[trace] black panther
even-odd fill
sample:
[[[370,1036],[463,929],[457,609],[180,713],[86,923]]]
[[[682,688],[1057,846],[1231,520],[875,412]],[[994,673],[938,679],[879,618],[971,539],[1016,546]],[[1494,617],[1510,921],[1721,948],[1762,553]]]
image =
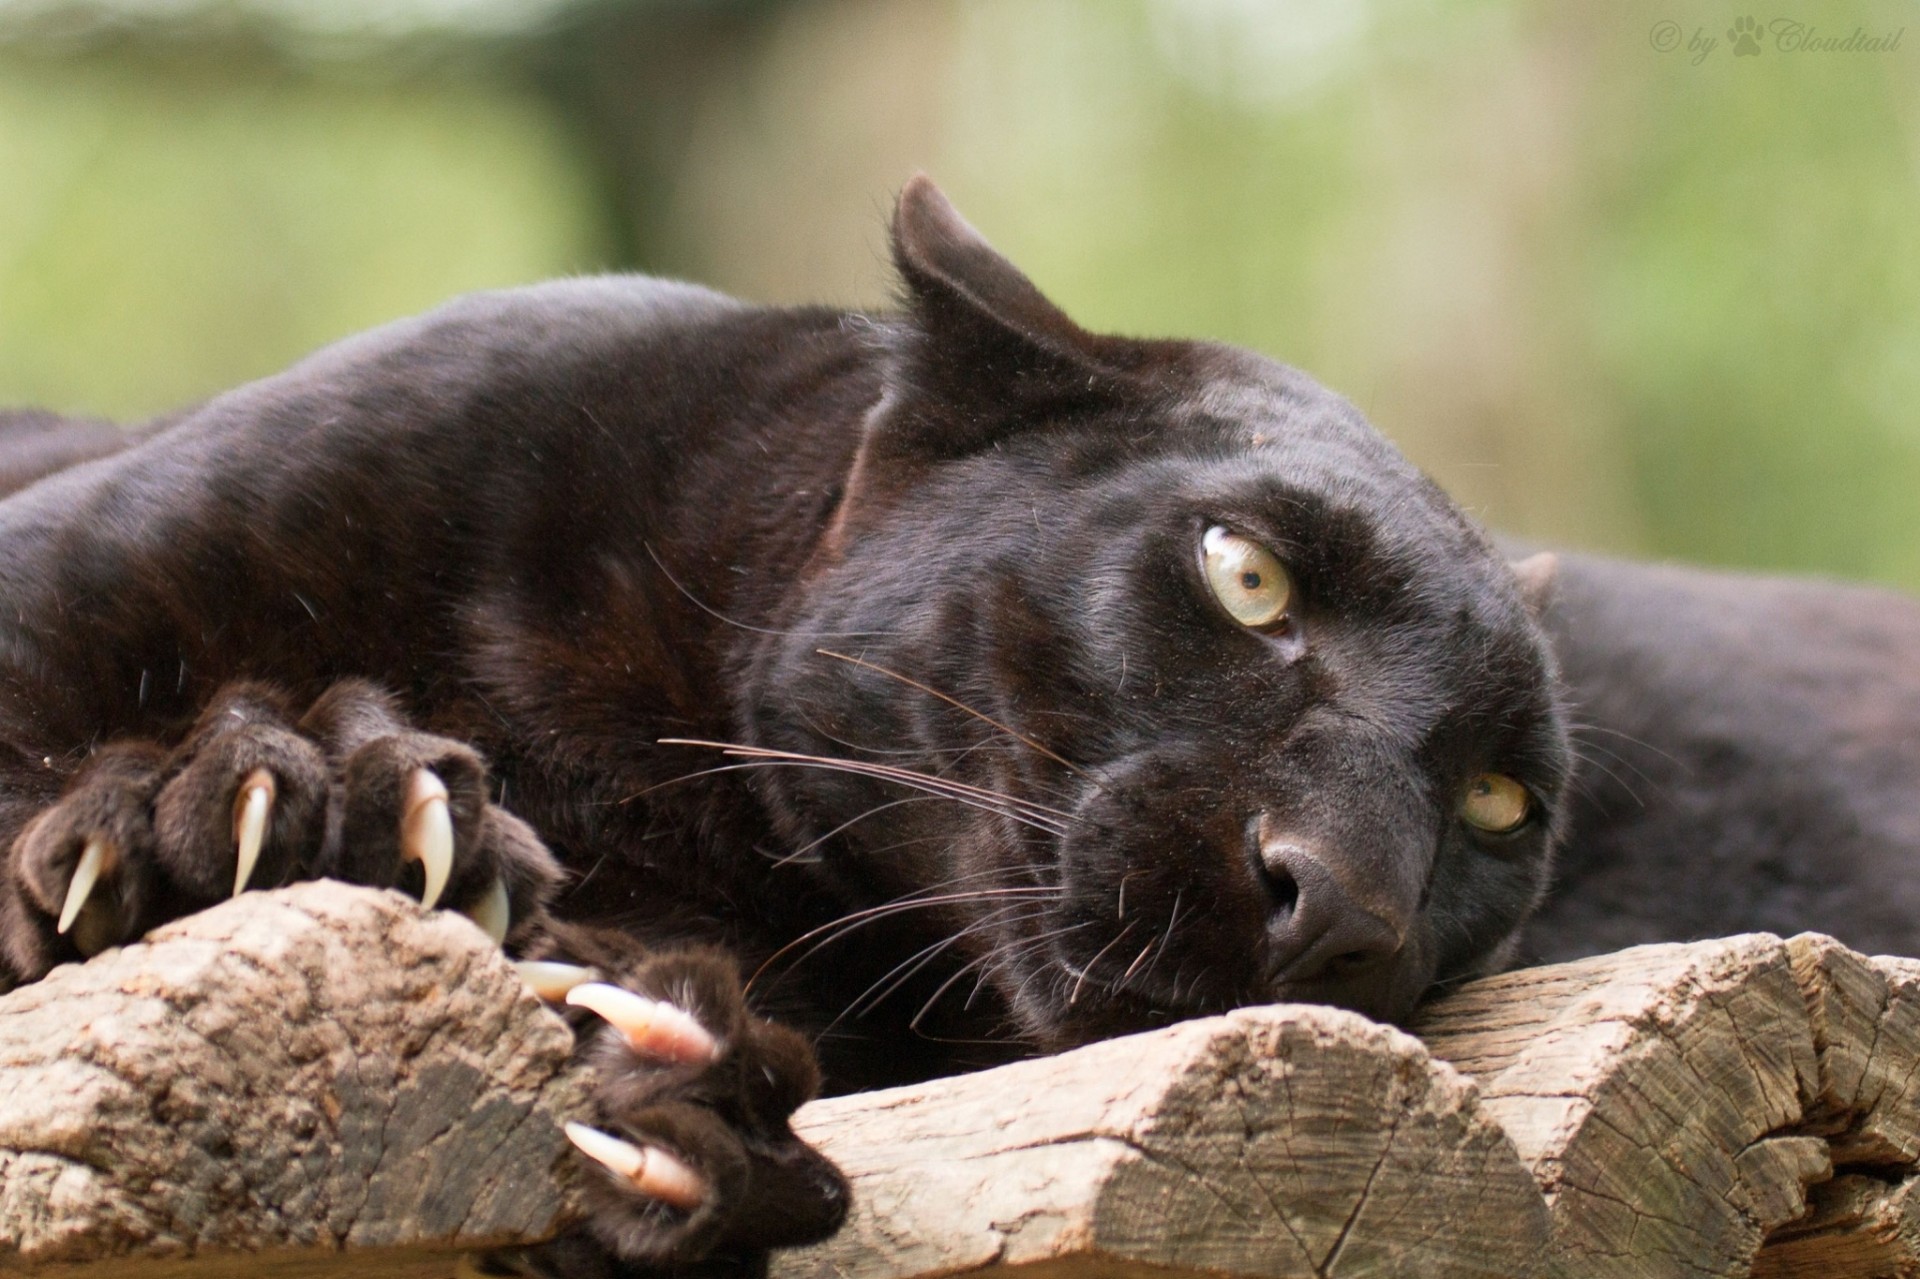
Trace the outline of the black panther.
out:
[[[812,1093],[918,1080],[1252,1002],[1315,999],[1398,1020],[1433,987],[1606,936],[1608,920],[1562,904],[1527,936],[1563,829],[1579,831],[1573,895],[1675,831],[1649,783],[1637,829],[1596,767],[1630,781],[1663,752],[1659,715],[1635,717],[1633,654],[1687,638],[1608,613],[1605,565],[1506,555],[1348,405],[1298,372],[1225,345],[1093,335],[1068,320],[919,178],[901,194],[892,233],[903,303],[889,313],[751,307],[692,286],[638,278],[586,279],[475,297],[331,347],[288,371],[127,434],[27,413],[7,419],[0,535],[0,964],[16,984],[238,892],[320,875],[397,888],[474,916],[570,1014],[602,1069],[595,1121],[574,1137],[603,1170],[589,1227],[523,1264],[545,1270],[731,1266],[834,1229],[846,1207],[839,1174],[792,1136],[787,1116]]]

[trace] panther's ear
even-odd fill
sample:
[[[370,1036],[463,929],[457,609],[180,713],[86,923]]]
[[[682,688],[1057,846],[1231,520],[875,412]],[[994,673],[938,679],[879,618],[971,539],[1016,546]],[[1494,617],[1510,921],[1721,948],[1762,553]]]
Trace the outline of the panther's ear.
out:
[[[954,354],[990,355],[997,352],[1018,361],[1021,368],[1048,357],[1073,362],[1092,352],[1093,339],[1044,296],[1022,272],[990,246],[923,173],[912,178],[899,195],[892,226],[892,247],[896,267],[909,291],[909,307],[920,330],[940,340]]]
[[[1159,364],[1176,358],[1181,345],[1093,335],[1074,323],[966,221],[925,175],[913,177],[901,192],[892,224],[893,257],[905,289],[903,319],[890,340],[882,398],[869,414],[837,514],[822,547],[832,557],[864,521],[887,508],[938,463],[981,453],[1022,433],[1065,425],[1149,387]]]
[[[1111,396],[1138,358],[1129,348],[1146,345],[1088,334],[1045,297],[1023,273],[988,244],[927,177],[918,174],[901,191],[892,225],[893,257],[906,290],[907,333],[890,375],[888,394],[895,410],[881,427],[891,435],[887,451],[933,457],[961,456],[985,448],[1014,431],[1060,419],[1067,412]]]
[[[1553,599],[1559,564],[1558,557],[1551,552],[1542,551],[1511,562],[1510,566],[1518,583],[1522,599],[1533,618],[1538,621],[1543,618]]]

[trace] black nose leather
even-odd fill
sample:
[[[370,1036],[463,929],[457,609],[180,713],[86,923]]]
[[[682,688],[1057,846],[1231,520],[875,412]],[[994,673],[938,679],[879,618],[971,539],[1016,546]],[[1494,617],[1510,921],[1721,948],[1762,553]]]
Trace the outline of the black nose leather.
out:
[[[1291,982],[1338,979],[1361,972],[1398,953],[1404,939],[1402,929],[1364,908],[1343,881],[1338,869],[1310,843],[1286,836],[1267,836],[1260,840],[1258,854],[1261,871],[1275,903],[1267,934],[1271,948],[1268,971],[1273,980]]]

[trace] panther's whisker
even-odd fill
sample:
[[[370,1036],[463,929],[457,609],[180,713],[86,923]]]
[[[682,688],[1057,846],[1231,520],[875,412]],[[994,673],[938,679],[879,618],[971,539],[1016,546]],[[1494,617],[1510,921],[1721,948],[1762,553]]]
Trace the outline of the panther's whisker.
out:
[[[919,909],[1006,896],[1038,897],[1044,895],[1059,896],[1060,889],[1018,886],[981,889],[929,896],[923,891],[886,903],[849,913],[800,935],[771,954],[755,971],[746,984],[749,989],[775,963],[795,948],[828,934],[794,962],[799,963],[822,947],[836,941],[853,929],[893,915]]]
[[[645,787],[613,802],[617,807],[629,804],[657,791],[668,787],[714,775],[745,770],[749,765],[723,765],[677,775]]]
[[[875,776],[936,784],[996,801],[1020,805],[1030,810],[1063,820],[1075,820],[1074,815],[1066,811],[966,783],[896,766],[861,761],[845,760],[777,749],[695,739],[659,738],[661,744],[700,746],[721,750],[727,755],[861,770]]]
[[[815,637],[850,638],[883,637],[893,633],[888,631],[813,631],[787,630],[757,626],[728,616],[709,605],[690,590],[669,570],[651,542],[643,542],[644,549],[662,574],[678,593],[703,612],[728,625],[747,632],[782,637],[810,636]]]
[[[1009,964],[1016,957],[1021,957],[1071,932],[1091,925],[1093,921],[1080,922],[1042,933],[1020,945],[1017,950],[1012,947],[1007,948],[1003,959]],[[1016,1005],[1020,1002],[1028,985],[1037,977],[1045,976],[1049,968],[1041,967],[1027,974],[1015,991],[1010,1003]]]
[[[860,1016],[875,1009],[908,981],[947,950],[974,934],[993,926],[1012,914],[1015,922],[1045,916],[1047,903],[1040,903],[1040,909],[1027,909],[1035,903],[1017,902],[1004,907],[921,949],[894,966],[848,1004],[846,1009],[829,1024],[829,1030],[849,1015]],[[874,994],[885,983],[887,988]]]
[[[1156,934],[1147,941],[1140,951],[1112,987],[1115,992],[1123,989],[1139,968],[1160,941],[1160,937]]]
[[[990,888],[897,902],[885,907],[874,908],[844,916],[834,922],[846,926],[820,939],[812,949],[816,950],[838,940],[855,927],[925,906],[951,906],[972,901],[984,901],[1006,897],[1016,897],[1044,904],[1063,896],[1055,890],[1034,888]]]
[[[853,740],[834,733],[803,712],[795,712],[811,731],[827,741],[863,756],[887,756],[923,757],[928,753],[924,747],[885,748]],[[1006,757],[1025,744],[996,737],[986,737],[944,755],[932,768],[931,774],[948,781],[947,773],[963,760],[983,752],[996,752]],[[1043,796],[1065,803],[1074,803],[1073,797],[1062,788],[1040,781],[1034,781],[1034,789]],[[1098,789],[1105,789],[1095,771],[1082,771],[1078,774]]]
[[[722,773],[778,766],[808,766],[895,781],[922,791],[930,796],[951,799],[1059,836],[1065,833],[1051,818],[1032,814],[1014,806],[1031,804],[1014,797],[1003,797],[1005,807],[975,799],[971,793],[980,789],[965,786],[966,793],[956,793],[964,784],[902,770],[906,777],[887,776],[875,771],[882,766],[861,767],[857,761],[836,761],[823,757],[801,757],[793,759],[751,757],[744,763],[718,766],[680,775],[646,787],[621,799],[618,804],[630,803],[664,787]],[[685,739],[660,739],[663,744],[717,745]],[[729,749],[726,754],[737,755],[741,752]]]
[[[1618,738],[1631,745],[1645,749],[1675,763],[1683,762],[1671,752],[1655,746],[1652,742],[1628,732],[1581,719],[1574,707],[1574,713],[1569,716],[1567,727],[1573,734],[1588,733],[1603,734]]]
[[[1023,802],[1010,799],[997,802],[977,798],[966,792],[940,786],[925,779],[924,775],[914,774],[909,778],[890,775],[854,766],[845,766],[819,761],[779,759],[756,759],[748,767],[807,767],[844,772],[891,782],[988,812],[1059,837],[1066,834],[1066,829],[1053,819],[1034,815],[1018,805]]]
[[[1154,952],[1154,956],[1144,971],[1150,971],[1165,955],[1174,937],[1183,907],[1183,889],[1176,889],[1174,902],[1166,929],[1159,935],[1159,944]]]
[[[944,797],[929,795],[916,795],[884,802],[867,809],[789,853],[773,861],[772,865],[777,868],[802,859],[809,853],[837,835],[857,824],[881,812],[907,804],[922,803]]]
[[[1055,752],[1021,732],[937,689],[931,687],[899,672],[861,658],[822,648],[815,650],[818,654],[854,665],[891,678],[934,697],[995,728],[1073,773],[1085,777],[1083,771]]]
[[[998,952],[989,952],[970,961],[951,974],[929,997],[909,1022],[909,1030],[918,1031],[924,1019],[945,993],[970,973],[978,970],[980,979],[965,1006],[970,1008],[973,998],[977,996],[987,976],[987,971]]]
[[[878,913],[864,914],[859,918],[846,917],[835,924],[843,925],[829,935],[821,938],[791,961],[790,968],[798,966],[824,948],[843,938],[857,928],[910,911],[922,905],[948,905],[952,902],[916,902],[901,905]],[[957,900],[968,900],[975,895],[958,895]]]
[[[694,746],[723,751],[725,755],[771,765],[814,767],[888,781],[938,794],[1019,820],[1061,836],[1066,832],[1061,823],[1081,820],[1073,814],[1015,796],[899,767],[700,739],[661,738],[658,744]]]
[[[1586,735],[1594,730],[1590,725],[1572,725],[1571,744],[1577,759],[1591,759],[1596,755],[1603,756],[1630,769],[1643,781],[1652,782],[1653,778],[1622,752]],[[1677,764],[1682,763],[1665,751],[1655,751],[1661,758]]]
[[[1601,761],[1576,749],[1575,757],[1579,762],[1599,772],[1620,786],[1637,807],[1644,808],[1646,803],[1631,783],[1617,772]],[[1589,796],[1594,792],[1588,791]]]
[[[1081,922],[1046,931],[1030,938],[1019,939],[981,955],[960,968],[934,991],[909,1023],[909,1029],[918,1030],[921,1022],[945,993],[972,971],[979,970],[980,978],[967,1002],[969,1008],[988,977],[990,968],[1005,964],[1066,934],[1090,925],[1091,921]]]
[[[1133,929],[1138,920],[1129,920],[1124,928],[1111,940],[1096,953],[1088,963],[1078,969],[1074,985],[1067,1002],[1070,1007],[1076,1004],[1087,977],[1097,966],[1102,958],[1125,938]],[[1073,971],[1070,965],[1068,971]]]

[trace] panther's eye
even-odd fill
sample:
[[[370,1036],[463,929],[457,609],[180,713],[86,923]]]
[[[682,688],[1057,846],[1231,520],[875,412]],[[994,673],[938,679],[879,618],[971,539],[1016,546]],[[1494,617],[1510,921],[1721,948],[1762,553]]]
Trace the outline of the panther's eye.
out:
[[[1532,801],[1525,787],[1511,777],[1496,773],[1483,773],[1473,778],[1467,786],[1460,805],[1460,816],[1470,825],[1480,830],[1497,834],[1511,832],[1525,823],[1531,814]]]
[[[1266,629],[1285,619],[1293,592],[1290,577],[1275,554],[1255,541],[1215,525],[1203,534],[1202,553],[1207,584],[1228,614],[1239,623],[1252,629]]]

